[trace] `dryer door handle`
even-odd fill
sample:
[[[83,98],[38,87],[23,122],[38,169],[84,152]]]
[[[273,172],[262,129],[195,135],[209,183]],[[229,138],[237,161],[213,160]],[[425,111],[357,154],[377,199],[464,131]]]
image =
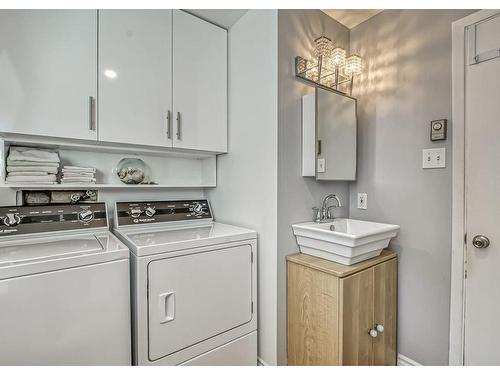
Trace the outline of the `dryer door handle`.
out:
[[[175,320],[175,294],[174,290],[169,292],[163,293],[159,295],[159,310],[160,324],[163,324]]]

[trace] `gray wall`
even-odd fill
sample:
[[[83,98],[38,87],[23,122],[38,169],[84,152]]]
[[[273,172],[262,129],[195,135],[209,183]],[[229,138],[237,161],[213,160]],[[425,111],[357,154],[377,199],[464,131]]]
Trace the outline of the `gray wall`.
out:
[[[350,217],[399,224],[402,230],[390,246],[399,254],[398,349],[400,353],[426,365],[443,365],[448,363],[451,244],[451,132],[453,125],[449,124],[448,141],[432,143],[429,139],[429,124],[431,120],[444,118],[451,119],[451,22],[472,12],[465,10],[387,10],[351,30],[350,41],[351,52],[360,54],[366,62],[365,71],[355,85],[353,94],[358,98],[358,180],[350,186]],[[446,147],[447,169],[422,170],[422,148]],[[357,192],[368,192],[368,208],[365,212],[356,208]]]
[[[277,299],[276,295],[277,219],[277,105],[277,43],[277,10],[250,10],[232,26],[228,33],[228,42],[229,76],[228,80],[229,98],[228,154],[217,156],[217,188],[207,190],[216,220],[253,229],[258,232],[258,321],[259,329],[258,342],[260,359],[271,365],[276,365],[276,323]]]
[[[336,211],[336,215],[344,217],[348,216],[348,206],[349,194],[347,182],[316,182],[314,178],[305,178],[301,176],[301,97],[314,89],[294,79],[294,59],[297,54],[307,58],[313,49],[313,40],[322,35],[332,38],[336,45],[349,49],[349,30],[342,25],[318,10],[278,10],[278,85],[279,110],[278,123],[278,274],[278,364],[286,364],[286,265],[285,256],[299,251],[290,224],[311,220],[312,207],[320,204],[320,200],[328,193],[337,193],[345,204],[345,208]]]

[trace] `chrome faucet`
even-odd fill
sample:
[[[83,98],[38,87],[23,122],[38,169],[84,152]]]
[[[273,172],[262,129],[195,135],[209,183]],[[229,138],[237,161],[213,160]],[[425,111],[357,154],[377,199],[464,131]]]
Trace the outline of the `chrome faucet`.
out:
[[[325,222],[333,220],[332,209],[342,207],[342,204],[338,196],[334,194],[330,194],[324,197],[321,209],[313,207],[314,213],[314,222]],[[328,205],[329,199],[334,199],[337,204],[335,205]]]

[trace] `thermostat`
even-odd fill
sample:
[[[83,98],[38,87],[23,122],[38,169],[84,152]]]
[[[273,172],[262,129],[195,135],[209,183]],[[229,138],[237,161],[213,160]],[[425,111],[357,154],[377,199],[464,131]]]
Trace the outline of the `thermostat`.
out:
[[[446,140],[447,134],[447,120],[445,119],[440,119],[442,120],[437,120],[431,121],[431,130],[430,135],[431,141]]]

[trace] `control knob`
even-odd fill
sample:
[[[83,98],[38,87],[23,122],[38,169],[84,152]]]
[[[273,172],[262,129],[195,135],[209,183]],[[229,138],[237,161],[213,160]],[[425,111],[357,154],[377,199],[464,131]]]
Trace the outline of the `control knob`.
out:
[[[85,222],[89,222],[94,218],[94,214],[93,213],[91,210],[83,210],[78,213],[78,217],[80,221]]]
[[[199,204],[194,205],[193,209],[193,213],[197,216],[201,216],[204,212],[204,209],[202,205],[198,203]]]
[[[138,218],[141,214],[142,212],[140,208],[131,208],[129,212],[129,215],[134,218]]]
[[[155,207],[147,207],[145,212],[148,217],[153,217],[155,215],[156,211]]]
[[[21,221],[21,220],[20,216],[16,213],[7,213],[5,217],[3,218],[3,222],[6,226],[10,227],[18,225]]]

